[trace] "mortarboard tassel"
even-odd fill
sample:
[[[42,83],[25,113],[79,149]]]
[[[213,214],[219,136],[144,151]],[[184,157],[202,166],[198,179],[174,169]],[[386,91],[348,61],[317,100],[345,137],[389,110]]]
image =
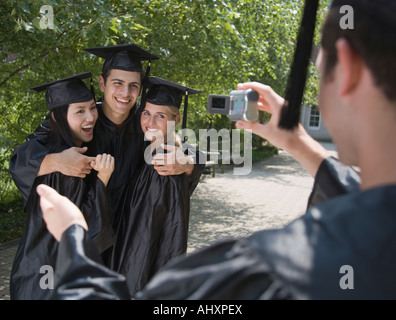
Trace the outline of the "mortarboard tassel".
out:
[[[182,128],[182,133],[186,129],[187,117],[188,98],[188,91],[185,92],[184,105],[183,115]],[[184,142],[188,141],[187,140],[187,136],[185,134],[184,136]]]
[[[148,63],[148,65],[146,69],[145,78],[148,78],[151,68],[151,60],[149,60]]]
[[[286,102],[282,109],[281,118],[278,126],[290,130],[295,128],[298,125],[300,116],[300,109],[305,87],[309,62],[312,49],[313,36],[315,31],[317,10],[319,0],[306,0],[301,24],[298,36],[296,48],[294,55],[294,59],[288,81],[285,98]]]
[[[146,100],[147,90],[147,88],[144,83],[147,81],[145,81],[149,76],[150,71],[151,69],[151,60],[149,60],[148,65],[146,69],[145,75],[143,81],[141,97],[141,102],[139,108],[143,108],[145,104]],[[138,110],[138,109],[134,111],[136,111],[137,114]]]
[[[136,108],[135,113],[138,114],[139,110],[144,108],[146,102],[147,90],[146,86],[144,84],[142,87],[141,101],[139,107],[140,108]]]

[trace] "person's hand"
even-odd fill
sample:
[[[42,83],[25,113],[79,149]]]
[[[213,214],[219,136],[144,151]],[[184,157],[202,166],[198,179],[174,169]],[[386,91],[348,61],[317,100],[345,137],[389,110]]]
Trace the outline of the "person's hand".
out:
[[[80,148],[76,147],[71,147],[58,154],[57,160],[57,164],[59,167],[59,171],[64,174],[69,176],[73,176],[83,178],[87,175],[91,173],[92,168],[90,163],[95,160],[95,157],[90,157],[83,154],[87,151],[87,147]]]
[[[61,195],[55,189],[43,184],[38,185],[36,190],[40,197],[40,204],[43,215],[43,218],[46,223],[48,231],[53,235],[55,239],[59,242],[61,239],[63,232],[71,226],[75,224],[81,225],[85,230],[89,230],[87,224],[79,208],[66,197]]]
[[[98,178],[100,178],[105,185],[106,187],[108,182],[115,167],[115,161],[114,157],[109,154],[104,153],[96,156],[95,160],[91,163],[92,168],[98,171]]]
[[[160,145],[169,152],[165,153],[158,153],[154,155],[151,163],[154,167],[158,174],[165,176],[166,175],[178,175],[184,173],[189,176],[193,172],[194,166],[194,159],[190,156],[184,154],[181,148],[176,146],[162,144],[164,145]]]
[[[250,82],[246,83],[238,84],[238,89],[241,90],[253,89],[259,93],[258,109],[271,114],[270,120],[265,124],[261,124],[257,122],[249,122],[241,120],[236,122],[236,128],[251,129],[253,133],[258,135],[267,140],[276,147],[287,150],[292,144],[294,137],[299,134],[301,130],[305,131],[300,124],[295,130],[287,130],[283,129],[278,126],[281,115],[281,111],[284,104],[285,100],[280,96],[269,86],[256,82]]]
[[[249,122],[240,120],[236,122],[236,128],[250,129],[256,134],[267,140],[272,144],[277,147],[285,150],[290,153],[314,178],[320,165],[324,159],[330,156],[329,152],[309,135],[300,123],[294,130],[287,130],[279,127],[279,122],[281,115],[281,111],[283,107],[285,100],[281,97],[269,86],[255,82],[250,82],[237,85],[239,90],[253,89],[259,93],[258,109],[270,113],[272,118],[265,124],[261,124],[257,122]]]

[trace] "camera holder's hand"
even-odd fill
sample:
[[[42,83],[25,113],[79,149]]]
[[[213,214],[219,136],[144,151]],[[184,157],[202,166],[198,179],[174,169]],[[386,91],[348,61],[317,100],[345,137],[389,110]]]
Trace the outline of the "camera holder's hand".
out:
[[[321,162],[331,154],[324,148],[307,133],[300,123],[294,130],[287,130],[279,127],[279,122],[282,108],[284,104],[285,100],[274,91],[270,86],[255,82],[238,84],[238,89],[241,90],[253,89],[259,93],[258,109],[271,114],[271,118],[267,123],[263,124],[256,122],[251,122],[240,120],[236,122],[236,128],[251,129],[253,133],[258,135],[267,140],[273,145],[290,153],[296,160],[300,162],[311,175],[315,176]]]

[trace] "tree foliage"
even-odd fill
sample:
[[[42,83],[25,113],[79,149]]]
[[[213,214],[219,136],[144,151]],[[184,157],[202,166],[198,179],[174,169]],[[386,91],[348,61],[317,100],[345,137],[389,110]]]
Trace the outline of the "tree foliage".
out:
[[[48,113],[43,95],[27,89],[32,86],[87,71],[92,71],[96,80],[100,73],[102,61],[82,50],[84,47],[134,43],[157,55],[160,59],[152,63],[151,74],[201,90],[203,94],[190,97],[188,127],[194,130],[207,127],[210,119],[217,128],[231,125],[226,117],[210,115],[206,111],[207,96],[211,93],[228,94],[239,82],[258,81],[269,84],[283,96],[289,71],[303,6],[303,0],[133,0],[88,0],[82,1],[60,0],[2,0],[0,4],[0,51],[0,121],[1,149],[10,152],[30,134]],[[52,6],[54,14],[54,29],[44,29],[39,25],[44,16],[39,9],[44,5]],[[309,101],[316,98],[317,87],[313,80],[317,78],[316,72],[312,70],[306,97]],[[322,5],[319,24],[326,8]],[[100,91],[95,83],[97,95]]]

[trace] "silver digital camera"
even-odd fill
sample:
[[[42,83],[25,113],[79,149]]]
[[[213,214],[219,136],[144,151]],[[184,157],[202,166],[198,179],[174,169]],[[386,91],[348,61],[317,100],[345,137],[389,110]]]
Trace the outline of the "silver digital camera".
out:
[[[258,104],[259,94],[255,91],[251,89],[246,90],[235,90],[231,91],[229,95],[222,95],[210,94],[208,98],[208,102],[207,109],[209,113],[227,115],[231,121],[243,120],[248,121],[258,121]]]

